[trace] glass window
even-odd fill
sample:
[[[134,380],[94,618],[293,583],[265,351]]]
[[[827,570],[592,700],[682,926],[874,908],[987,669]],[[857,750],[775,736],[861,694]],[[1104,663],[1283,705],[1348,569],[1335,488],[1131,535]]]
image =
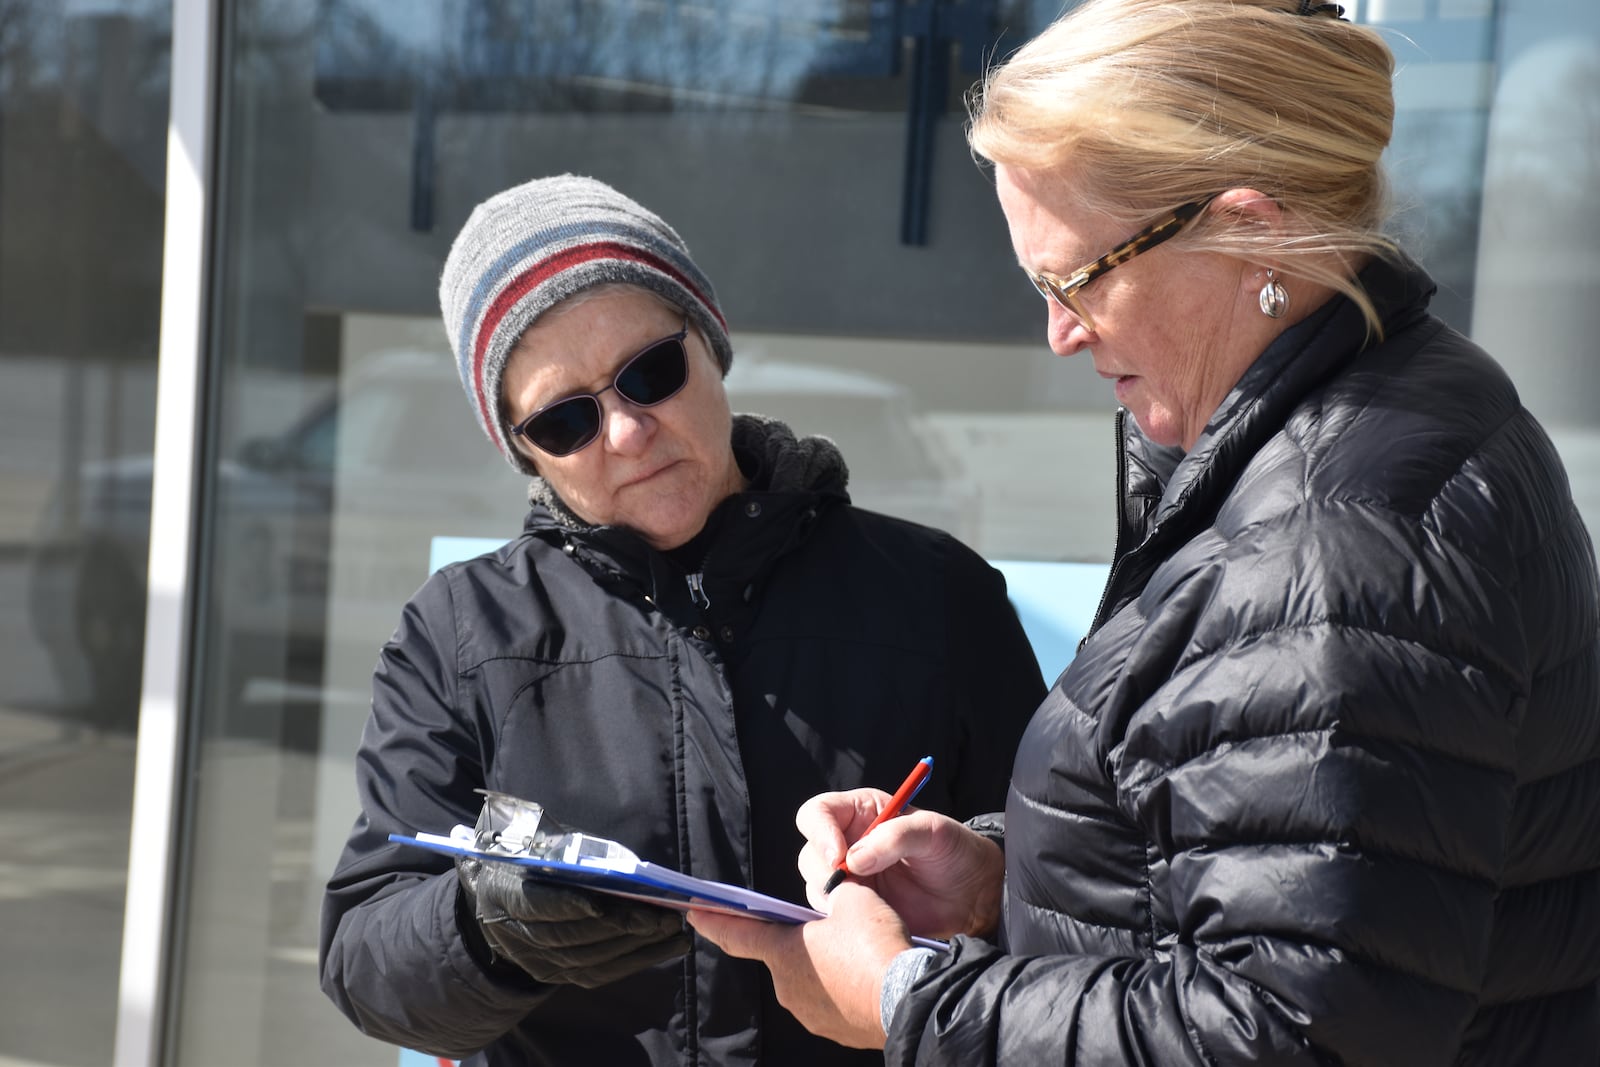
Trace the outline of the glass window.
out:
[[[857,0],[472,0],[235,0],[225,5],[222,220],[217,265],[204,567],[176,1052],[180,1063],[396,1065],[398,1051],[363,1038],[318,992],[314,950],[321,891],[355,814],[351,761],[366,711],[371,667],[441,538],[508,539],[521,527],[525,487],[480,435],[462,395],[437,315],[437,277],[451,238],[479,200],[530,177],[572,170],[608,180],[670,220],[715,283],[734,332],[733,403],[836,438],[846,455],[857,503],[948,528],[994,559],[1102,564],[1112,549],[1112,394],[1086,360],[1058,360],[1044,347],[1044,307],[1018,270],[988,176],[973,166],[962,137],[961,99],[983,53],[1020,43],[1056,12],[1057,3],[966,0],[948,38],[906,36],[891,20],[897,6]],[[1401,60],[1398,131],[1390,158],[1404,238],[1441,281],[1440,313],[1490,344],[1552,426],[1592,525],[1600,525],[1597,369],[1587,328],[1600,307],[1595,158],[1595,8],[1572,0],[1501,3],[1346,3],[1353,17],[1386,25]]]
[[[164,211],[169,17],[165,2],[0,1],[0,947],[0,1063],[110,1063],[115,1022],[143,635]]]
[[[1513,4],[1492,0],[1403,4],[1369,0],[1367,16],[1383,25],[1398,61],[1396,137],[1387,160],[1395,190],[1397,233],[1440,283],[1433,310],[1485,347],[1509,371],[1527,406],[1542,420],[1567,465],[1575,497],[1592,533],[1600,526],[1600,365],[1592,341],[1600,324],[1600,211],[1592,193],[1600,184],[1600,108],[1600,7],[1558,0]]]

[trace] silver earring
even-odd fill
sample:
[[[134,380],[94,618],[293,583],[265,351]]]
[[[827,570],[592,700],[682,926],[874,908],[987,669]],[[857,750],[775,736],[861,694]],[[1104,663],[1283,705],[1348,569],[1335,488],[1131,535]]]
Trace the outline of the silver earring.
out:
[[[1280,318],[1288,311],[1289,295],[1286,289],[1275,277],[1275,271],[1269,267],[1266,271],[1266,281],[1259,293],[1259,305],[1263,314],[1272,319]]]

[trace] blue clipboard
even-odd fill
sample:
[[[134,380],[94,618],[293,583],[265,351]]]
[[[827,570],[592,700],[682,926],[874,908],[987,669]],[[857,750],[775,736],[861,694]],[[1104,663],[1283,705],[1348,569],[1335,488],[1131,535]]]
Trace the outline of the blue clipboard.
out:
[[[824,917],[821,912],[734,885],[702,879],[641,860],[626,864],[600,863],[573,863],[531,856],[489,852],[436,835],[420,834],[413,836],[389,834],[389,840],[447,854],[515,865],[542,879],[683,910],[695,908],[788,923],[801,923]]]
[[[736,885],[698,878],[669,868],[631,857],[620,861],[567,862],[548,858],[481,850],[456,838],[422,833],[414,835],[388,834],[389,841],[455,856],[465,856],[518,866],[533,876],[555,883],[591,890],[682,911],[696,909],[789,924],[799,924],[826,917],[822,912]],[[913,936],[914,944],[940,950],[949,949],[947,941]]]

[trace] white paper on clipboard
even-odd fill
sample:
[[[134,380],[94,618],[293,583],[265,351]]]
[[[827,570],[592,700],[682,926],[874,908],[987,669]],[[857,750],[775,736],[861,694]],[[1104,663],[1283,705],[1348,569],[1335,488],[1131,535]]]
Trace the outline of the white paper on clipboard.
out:
[[[637,858],[629,850],[602,839],[589,839],[614,848],[595,850],[598,854],[577,856],[577,862],[478,849],[473,843],[473,828],[461,826],[449,836],[423,833],[413,835],[389,834],[389,840],[446,854],[473,856],[484,861],[512,864],[541,879],[680,910],[698,909],[796,925],[825,917],[822,912],[736,885],[699,878]],[[941,950],[949,948],[945,941],[914,936],[914,944]]]

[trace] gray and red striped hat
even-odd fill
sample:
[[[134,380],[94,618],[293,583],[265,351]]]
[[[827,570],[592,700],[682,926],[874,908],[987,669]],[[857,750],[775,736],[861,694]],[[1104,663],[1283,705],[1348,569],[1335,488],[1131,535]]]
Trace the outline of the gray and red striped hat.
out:
[[[511,443],[500,401],[501,373],[515,344],[538,317],[568,297],[598,285],[626,282],[650,290],[687,314],[707,340],[726,374],[733,355],[725,322],[710,282],[692,260],[684,241],[662,219],[603,182],[588,177],[567,174],[533,180],[497,194],[476,207],[451,246],[440,277],[440,307],[461,380],[481,427],[513,467],[530,475],[537,472]]]

